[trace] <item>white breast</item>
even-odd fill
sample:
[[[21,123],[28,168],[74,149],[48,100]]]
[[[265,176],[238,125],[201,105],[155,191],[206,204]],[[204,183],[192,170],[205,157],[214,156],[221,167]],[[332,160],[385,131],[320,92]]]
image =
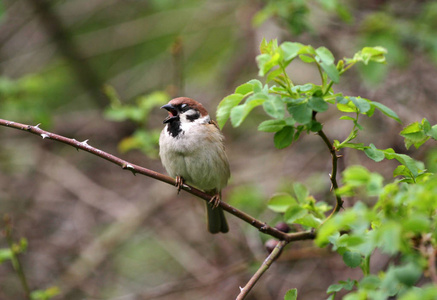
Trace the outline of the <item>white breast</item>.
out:
[[[187,183],[195,186],[205,191],[219,191],[225,187],[230,176],[229,165],[225,152],[223,144],[223,137],[220,131],[212,124],[200,124],[196,122],[184,123],[181,123],[182,132],[176,137],[172,137],[168,132],[166,126],[161,133],[160,140],[160,155],[163,164],[170,176],[174,177],[178,176],[182,176]]]

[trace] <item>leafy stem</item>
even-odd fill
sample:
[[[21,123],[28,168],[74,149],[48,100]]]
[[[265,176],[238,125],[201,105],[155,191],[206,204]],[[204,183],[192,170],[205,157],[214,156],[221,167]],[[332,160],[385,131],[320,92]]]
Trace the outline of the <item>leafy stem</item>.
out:
[[[14,243],[12,235],[12,228],[10,216],[6,215],[3,217],[5,225],[4,234],[8,245],[11,252],[11,258],[12,264],[18,276],[25,293],[26,299],[31,299],[31,293],[27,281],[25,274],[18,256],[18,254],[21,250],[21,246]]]
[[[280,64],[280,67],[284,76],[286,79],[287,85],[287,89],[290,94],[291,95],[292,95],[292,91],[291,90],[292,86],[294,86],[293,82],[292,81],[289,77],[287,73],[283,64]]]

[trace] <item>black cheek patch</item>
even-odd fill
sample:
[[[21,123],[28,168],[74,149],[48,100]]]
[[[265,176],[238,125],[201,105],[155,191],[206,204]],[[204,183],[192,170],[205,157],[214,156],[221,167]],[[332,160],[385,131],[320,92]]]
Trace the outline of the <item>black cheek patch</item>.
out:
[[[196,111],[196,113],[191,115],[187,115],[186,117],[188,121],[189,120],[191,122],[192,122],[199,118],[200,117],[200,113]]]

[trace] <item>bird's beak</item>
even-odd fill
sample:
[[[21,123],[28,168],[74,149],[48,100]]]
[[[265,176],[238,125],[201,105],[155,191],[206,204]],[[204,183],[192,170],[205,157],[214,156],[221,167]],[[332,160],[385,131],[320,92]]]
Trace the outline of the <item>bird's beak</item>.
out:
[[[179,119],[179,117],[177,109],[172,105],[168,103],[168,104],[162,106],[161,108],[162,108],[166,109],[169,113],[169,115],[164,119],[163,123],[165,124],[177,119]]]

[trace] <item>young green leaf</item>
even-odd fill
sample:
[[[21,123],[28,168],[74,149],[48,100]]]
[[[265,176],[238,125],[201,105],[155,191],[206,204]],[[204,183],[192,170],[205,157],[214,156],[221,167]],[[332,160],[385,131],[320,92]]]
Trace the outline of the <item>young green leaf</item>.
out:
[[[369,147],[369,148],[364,149],[365,154],[371,159],[377,162],[378,162],[382,161],[385,157],[385,155],[383,151],[376,148],[374,144],[370,144]]]
[[[267,203],[268,208],[275,212],[282,213],[284,213],[290,206],[297,205],[297,203],[294,197],[289,194],[285,193],[276,193],[278,194],[274,194],[268,201],[268,205]]]
[[[216,115],[218,126],[222,129],[225,124],[229,118],[230,116],[231,110],[235,107],[243,100],[244,96],[241,94],[231,94],[223,99],[218,106]]]
[[[297,290],[295,287],[294,289],[288,290],[284,297],[284,300],[297,300]]]
[[[298,56],[299,52],[303,46],[301,43],[293,42],[283,42],[280,47],[282,50],[284,54],[284,60],[288,61],[293,59]]]
[[[336,67],[334,63],[334,58],[331,52],[325,47],[320,47],[315,50],[317,54],[316,59],[321,67],[325,71],[328,76],[334,83],[338,83],[340,74]]]
[[[274,135],[274,143],[276,148],[281,149],[288,147],[293,141],[294,135],[294,127],[290,126],[286,126],[284,127]]]
[[[359,253],[347,251],[343,253],[343,260],[348,267],[354,268],[360,265],[362,261],[362,257]]]
[[[267,114],[268,114],[274,118],[278,119],[282,119],[284,118],[285,110],[284,103],[278,95],[269,95],[269,98],[263,103],[263,107]]]
[[[233,127],[237,127],[241,125],[241,124],[252,110],[256,107],[261,105],[268,99],[267,95],[260,93],[258,93],[248,98],[244,104],[233,107],[230,113],[231,122]]]
[[[298,219],[302,218],[307,214],[307,210],[296,204],[297,205],[292,205],[288,207],[288,208],[285,212],[284,217],[284,221],[289,224],[293,224],[296,219]]]
[[[259,125],[258,128],[259,131],[268,132],[277,132],[279,131],[287,125],[286,121],[284,120],[266,120]]]
[[[306,199],[309,195],[309,192],[305,185],[304,185],[301,183],[297,182],[293,184],[293,189],[298,201],[301,203],[305,203]]]
[[[395,112],[386,106],[378,102],[372,101],[370,103],[384,114],[389,117],[393,119],[402,124],[401,120],[399,118]]]
[[[312,110],[307,103],[303,103],[298,105],[288,105],[287,108],[289,112],[296,121],[302,124],[308,124],[312,119]]]
[[[253,92],[253,89],[254,85],[250,83],[245,83],[239,86],[235,89],[235,94],[240,94],[245,96],[251,92]]]
[[[300,224],[306,226],[314,228],[318,228],[322,223],[322,221],[318,218],[311,214],[306,214],[304,217],[297,219],[294,221],[296,224]]]
[[[357,107],[360,113],[364,113],[363,114],[367,112],[371,109],[371,106],[368,100],[364,99],[360,97],[349,97],[350,100],[354,103],[355,107]]]
[[[309,98],[308,102],[308,106],[313,110],[318,112],[322,112],[326,111],[329,107],[328,103],[321,97],[317,97],[313,96],[314,97]]]

